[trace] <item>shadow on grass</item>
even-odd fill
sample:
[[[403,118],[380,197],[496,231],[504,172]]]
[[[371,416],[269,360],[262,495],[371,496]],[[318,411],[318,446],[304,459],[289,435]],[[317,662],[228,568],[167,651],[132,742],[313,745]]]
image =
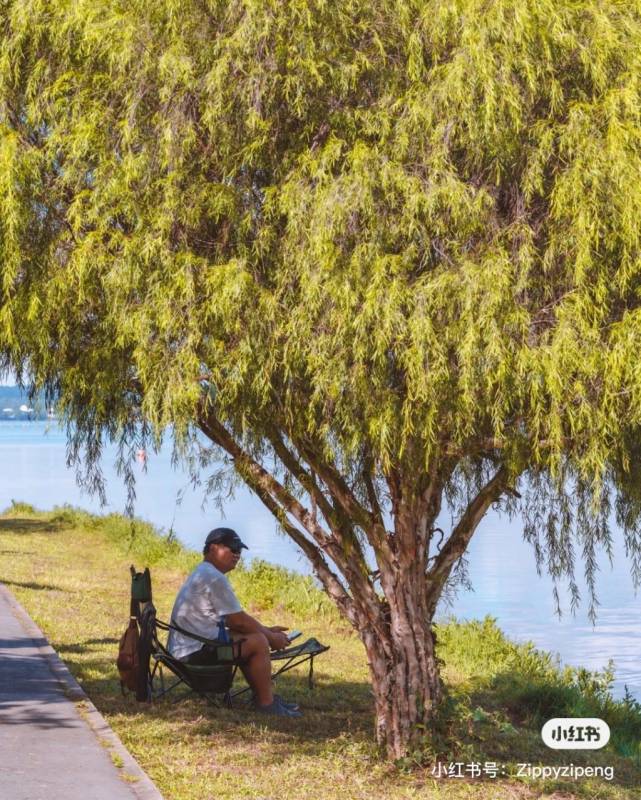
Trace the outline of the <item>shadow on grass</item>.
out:
[[[133,728],[140,724],[153,727],[155,741],[166,740],[168,748],[178,733],[182,741],[192,740],[195,747],[220,745],[231,752],[251,746],[252,741],[258,747],[257,758],[268,763],[284,763],[294,755],[321,758],[345,751],[357,758],[376,756],[371,690],[368,683],[331,679],[318,672],[318,685],[312,691],[307,687],[306,672],[282,675],[276,683],[276,691],[287,699],[298,701],[304,714],[302,719],[271,717],[255,713],[245,704],[230,709],[213,705],[206,700],[182,689],[154,703],[137,703],[133,694],[122,696],[115,666],[116,638],[106,637],[85,640],[71,645],[61,645],[58,650],[96,707],[117,726]],[[478,704],[488,709],[487,715],[475,722],[455,723],[454,737],[460,747],[469,743],[473,748],[459,759],[467,762],[536,763],[553,766],[567,764],[569,754],[549,750],[542,744],[537,727],[505,729],[505,708],[495,715],[491,708],[500,709],[497,687],[471,683],[465,705],[468,710]],[[607,782],[609,786],[628,787],[638,785],[639,773],[633,762],[627,758],[625,765],[617,759],[613,780]],[[571,753],[573,764],[612,764],[610,752]],[[545,788],[563,791],[567,797],[584,796],[576,782],[547,781]],[[91,652],[93,645],[114,645],[112,654]],[[240,689],[245,683],[238,678],[234,686]],[[507,688],[501,687],[498,693],[503,694]],[[493,783],[490,778],[478,782]],[[600,784],[605,778],[594,778]],[[533,789],[540,785],[527,783]]]
[[[157,724],[159,733],[164,727],[169,737],[178,725],[181,737],[193,737],[194,743],[204,742],[214,747],[218,739],[232,751],[247,746],[247,741],[268,742],[268,748],[259,755],[272,763],[285,763],[292,755],[321,758],[344,752],[350,758],[379,758],[374,733],[374,709],[368,684],[333,680],[309,692],[303,678],[295,677],[277,682],[275,689],[287,699],[298,701],[304,716],[300,719],[271,717],[255,713],[245,705],[230,709],[214,707],[202,699],[185,693],[177,703],[166,698],[154,704],[137,703],[132,696],[124,698],[113,693],[93,700],[105,714],[116,714],[128,720],[126,724],[135,726],[137,718]],[[537,763],[552,766],[562,766],[568,763],[568,752],[552,752],[543,745],[536,730],[528,730],[505,735],[500,726],[491,722],[477,727],[473,750],[445,759],[481,763],[486,761],[500,764]],[[600,784],[627,788],[639,786],[639,773],[632,762],[617,760],[612,781],[599,776],[593,779]],[[613,761],[611,753],[573,752],[571,760],[576,764],[609,766]],[[552,786],[566,798],[585,797],[584,791],[575,781],[551,780],[545,784],[546,791]],[[482,775],[473,782],[494,785],[495,779]],[[528,783],[530,790],[537,791],[544,786],[539,782]],[[92,680],[83,685],[90,695],[93,691]]]
[[[6,585],[20,588],[41,591],[47,591],[68,592],[69,590],[56,585],[31,582],[22,582],[7,580],[6,579],[1,582]]]
[[[83,654],[92,651],[93,647],[99,645],[112,644],[117,647],[119,640],[114,637],[104,637],[106,638],[82,640],[82,642],[70,644],[52,643],[52,645],[61,656],[67,654]]]
[[[254,712],[246,702],[247,694],[232,709],[217,705],[181,687],[158,701],[151,703],[138,703],[132,693],[123,698],[115,667],[116,649],[114,648],[113,660],[74,658],[76,648],[67,645],[59,651],[87,694],[102,713],[109,715],[117,714],[134,720],[142,715],[148,720],[156,720],[159,725],[180,723],[189,727],[190,736],[211,738],[223,731],[230,741],[247,742],[248,729],[268,729],[274,731],[274,759],[278,749],[282,758],[292,747],[301,747],[310,755],[319,754],[327,749],[327,743],[347,732],[361,740],[366,740],[373,746],[373,707],[369,684],[344,681],[325,682],[322,678],[314,689],[308,689],[306,674],[278,677],[274,690],[289,700],[297,700],[305,716],[301,719],[272,717]],[[243,688],[245,684],[242,678],[235,681],[234,688]],[[166,684],[171,683],[174,676],[165,672]],[[82,652],[87,652],[87,646],[78,645]]]
[[[14,517],[0,519],[0,532],[4,531],[8,531],[13,534],[25,534],[42,533],[46,532],[51,533],[55,532],[60,526],[49,521],[36,520],[25,518]]]

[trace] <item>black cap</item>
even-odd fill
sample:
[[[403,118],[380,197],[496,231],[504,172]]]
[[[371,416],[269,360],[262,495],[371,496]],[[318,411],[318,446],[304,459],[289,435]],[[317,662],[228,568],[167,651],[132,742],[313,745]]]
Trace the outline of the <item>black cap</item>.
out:
[[[248,549],[234,530],[230,528],[222,527],[214,529],[208,533],[205,542],[205,548],[214,543],[224,544],[233,550],[240,550],[243,548]]]

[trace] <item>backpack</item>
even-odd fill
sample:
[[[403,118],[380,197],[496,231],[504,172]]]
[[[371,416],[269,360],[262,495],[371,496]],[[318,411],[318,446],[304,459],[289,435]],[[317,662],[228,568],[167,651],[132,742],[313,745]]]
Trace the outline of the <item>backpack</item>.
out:
[[[117,661],[117,667],[119,672],[122,692],[127,688],[131,691],[135,691],[137,686],[139,667],[139,642],[140,640],[137,621],[136,617],[132,614],[129,623],[120,640]]]

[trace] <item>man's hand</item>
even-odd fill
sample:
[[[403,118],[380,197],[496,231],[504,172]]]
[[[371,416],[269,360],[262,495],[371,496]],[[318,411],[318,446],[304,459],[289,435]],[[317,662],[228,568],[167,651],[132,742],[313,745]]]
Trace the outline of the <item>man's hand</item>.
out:
[[[279,626],[275,626],[267,629],[269,633],[267,637],[271,648],[274,650],[282,650],[289,646],[290,642],[283,630],[287,630]]]
[[[227,615],[227,624],[231,631],[241,634],[256,633],[261,633],[265,635],[268,641],[270,648],[274,650],[282,650],[289,646],[290,642],[285,633],[287,628],[283,626],[276,626],[268,627],[264,626],[257,620],[243,611]]]

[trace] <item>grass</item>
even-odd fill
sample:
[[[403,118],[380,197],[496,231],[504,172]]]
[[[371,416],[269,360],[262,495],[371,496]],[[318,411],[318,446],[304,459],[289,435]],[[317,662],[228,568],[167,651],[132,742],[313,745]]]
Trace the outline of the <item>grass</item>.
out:
[[[415,798],[494,800],[530,798],[641,799],[638,743],[641,738],[641,712],[633,698],[617,702],[609,695],[610,674],[560,668],[551,655],[509,641],[491,620],[462,624],[453,620],[438,627],[438,645],[447,692],[434,737],[424,740],[405,761],[391,766],[380,759],[373,738],[373,713],[366,658],[360,642],[311,580],[261,562],[234,571],[231,576],[243,605],[268,624],[280,623],[301,628],[333,648],[316,666],[317,688],[309,692],[303,673],[283,679],[281,692],[298,700],[306,713],[303,721],[259,718],[245,710],[214,709],[197,699],[146,706],[121,695],[114,662],[119,638],[128,619],[129,563],[151,566],[155,604],[164,619],[186,574],[201,558],[169,537],[160,537],[150,525],[116,516],[96,517],[66,506],[47,513],[16,503],[0,517],[0,577],[40,626],[89,696],[168,800],[198,800],[243,798],[293,800],[304,796],[319,800],[409,800]],[[610,745],[600,751],[551,751],[542,744],[538,730],[549,716],[600,716],[609,722],[613,735]],[[519,764],[613,766],[615,779],[533,780],[515,777]],[[434,762],[495,763],[506,775],[495,778],[433,778]]]

